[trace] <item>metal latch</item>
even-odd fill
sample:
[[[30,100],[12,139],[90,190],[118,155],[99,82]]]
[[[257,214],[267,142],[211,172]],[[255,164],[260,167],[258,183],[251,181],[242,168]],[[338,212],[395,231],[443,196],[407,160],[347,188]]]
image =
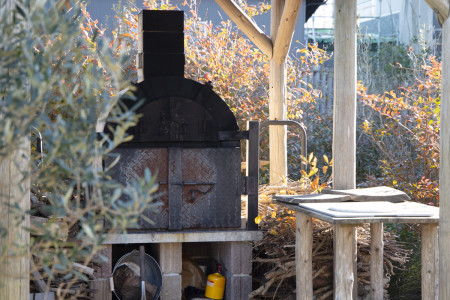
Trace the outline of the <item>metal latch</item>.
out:
[[[209,193],[214,187],[216,183],[204,182],[197,182],[183,181],[181,182],[171,182],[170,184],[174,185],[178,185],[183,187],[186,186],[191,186],[204,185],[209,186],[207,190],[205,191],[193,188],[188,191],[191,193],[191,197],[190,201],[193,202],[195,201],[195,193],[197,193],[205,195]],[[168,185],[167,181],[158,181],[159,185]]]

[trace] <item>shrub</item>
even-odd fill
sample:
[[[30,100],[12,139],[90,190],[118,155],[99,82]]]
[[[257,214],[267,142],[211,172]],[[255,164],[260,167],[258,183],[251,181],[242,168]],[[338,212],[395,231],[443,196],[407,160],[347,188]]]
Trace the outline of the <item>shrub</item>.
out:
[[[24,211],[10,206],[10,213],[21,220],[29,213],[50,216],[50,222],[38,227],[39,234],[33,229],[29,229],[33,235],[29,245],[17,245],[13,239],[8,239],[8,229],[0,222],[1,242],[0,259],[4,262],[11,256],[19,255],[24,247],[30,247],[36,264],[44,268],[48,282],[58,274],[63,274],[67,283],[60,288],[70,288],[76,278],[86,279],[85,275],[72,268],[72,263],[76,261],[88,264],[101,246],[107,234],[135,225],[139,214],[145,207],[151,204],[156,185],[148,172],[146,177],[137,179],[132,186],[125,187],[111,179],[107,170],[101,171],[95,167],[98,157],[109,155],[116,145],[130,138],[125,133],[127,128],[136,124],[136,117],[133,111],[124,110],[118,99],[130,86],[123,76],[121,66],[127,66],[128,57],[121,52],[114,53],[96,29],[96,23],[84,22],[82,6],[74,6],[69,12],[60,2],[18,0],[11,11],[2,2],[0,6],[0,28],[2,35],[0,42],[0,117],[0,165],[8,161],[15,161],[13,155],[19,149],[28,152],[24,147],[33,127],[41,131],[44,141],[44,158],[34,151],[29,159],[31,167],[23,176],[31,181],[32,189],[43,205],[31,211]],[[106,116],[109,111],[109,121],[118,124],[112,139],[104,136],[99,139],[96,134],[97,119]],[[64,218],[70,228],[76,232],[74,241],[62,235],[62,230],[52,230],[53,222],[59,218]],[[124,194],[128,196],[129,202],[122,202],[119,197]],[[110,225],[109,229],[104,226],[105,219]],[[62,297],[64,292],[60,289],[58,296]],[[4,202],[8,200],[2,195],[0,199]]]

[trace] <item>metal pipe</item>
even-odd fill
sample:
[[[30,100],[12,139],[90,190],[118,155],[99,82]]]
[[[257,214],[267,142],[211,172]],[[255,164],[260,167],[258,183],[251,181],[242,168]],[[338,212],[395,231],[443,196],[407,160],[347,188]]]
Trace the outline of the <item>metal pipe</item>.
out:
[[[144,245],[140,245],[139,250],[140,271],[141,293],[141,300],[146,300],[145,278],[145,247]]]
[[[37,165],[41,164],[43,161],[43,147],[42,136],[40,132],[36,127],[32,126],[32,132],[34,132],[36,136],[36,149],[39,154],[40,154],[40,158],[37,162]]]

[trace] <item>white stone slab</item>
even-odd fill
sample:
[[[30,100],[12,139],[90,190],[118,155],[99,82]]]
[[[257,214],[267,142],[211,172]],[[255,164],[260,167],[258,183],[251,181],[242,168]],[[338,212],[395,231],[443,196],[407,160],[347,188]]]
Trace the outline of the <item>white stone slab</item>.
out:
[[[45,300],[43,299],[51,300],[55,300],[55,294],[52,292],[51,292],[47,294],[45,293],[31,293],[30,296],[30,300]]]
[[[375,187],[356,189],[339,190],[327,189],[322,190],[322,194],[330,194],[347,195],[354,201],[381,201],[398,202],[409,201],[410,197],[402,191],[392,188],[384,186],[378,186],[380,187]]]
[[[326,194],[308,194],[306,195],[275,195],[273,198],[274,200],[279,201],[286,203],[298,204],[299,203],[308,203],[331,202],[337,202],[350,201],[351,197],[348,195]]]
[[[407,202],[393,203],[385,201],[381,201],[377,202],[348,202],[326,203],[303,203],[299,204],[300,207],[335,218],[356,218],[369,217],[373,218],[380,217],[432,217],[439,214],[439,209],[436,207],[426,205],[414,202]]]

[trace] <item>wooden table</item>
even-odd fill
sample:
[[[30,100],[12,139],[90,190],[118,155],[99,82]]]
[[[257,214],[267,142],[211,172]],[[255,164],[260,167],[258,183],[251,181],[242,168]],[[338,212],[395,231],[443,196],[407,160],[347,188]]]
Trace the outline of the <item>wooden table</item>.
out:
[[[370,202],[324,202],[324,196],[320,196],[317,203],[310,196],[306,201],[311,203],[303,203],[300,196],[284,196],[279,198],[275,197],[276,202],[296,212],[296,281],[297,299],[313,300],[312,263],[312,242],[313,238],[312,217],[334,224],[334,284],[335,290],[334,299],[356,299],[356,226],[365,223],[370,223],[371,235],[371,299],[377,300],[383,298],[383,223],[418,223],[422,225],[422,299],[438,299],[439,284],[438,259],[438,236],[439,208],[412,202],[405,202],[393,203],[388,201]]]

